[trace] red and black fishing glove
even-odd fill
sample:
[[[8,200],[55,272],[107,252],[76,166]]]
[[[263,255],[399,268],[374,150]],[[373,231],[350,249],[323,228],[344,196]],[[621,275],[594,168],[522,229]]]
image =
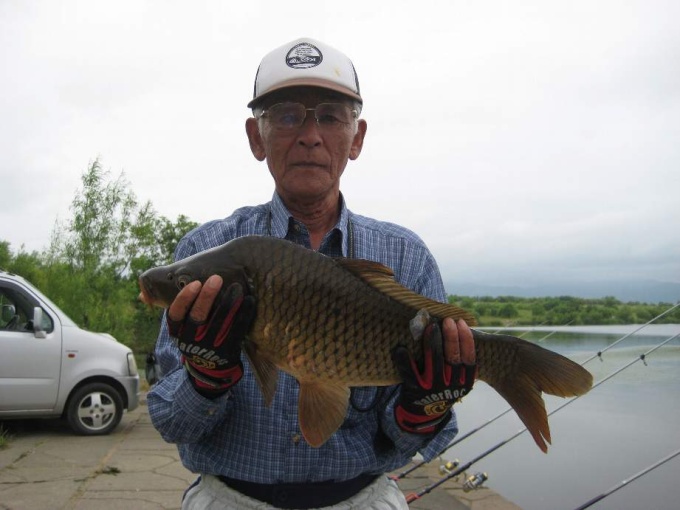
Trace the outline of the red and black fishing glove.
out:
[[[167,318],[169,334],[177,340],[177,345],[182,354],[182,362],[191,376],[194,385],[203,395],[214,396],[222,394],[241,379],[244,371],[240,356],[242,342],[255,317],[256,305],[255,297],[251,293],[246,294],[240,283],[233,283],[224,291],[220,292],[207,319],[203,321],[194,321],[188,314],[181,322]]]
[[[448,422],[451,415],[450,410],[454,403],[471,391],[475,377],[476,365],[452,364],[445,360],[440,323],[435,322],[427,326],[423,335],[423,355],[422,362],[418,364],[406,347],[400,346],[393,350],[392,358],[402,378],[401,395],[395,407],[395,417],[400,428],[408,432],[420,434],[429,434],[439,432]]]

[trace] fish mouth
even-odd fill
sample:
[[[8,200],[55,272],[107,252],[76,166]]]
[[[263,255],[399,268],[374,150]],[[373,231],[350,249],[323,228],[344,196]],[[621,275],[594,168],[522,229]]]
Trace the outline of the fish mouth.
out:
[[[138,297],[141,302],[147,305],[152,306],[158,302],[151,287],[141,276],[138,281],[140,289],[140,293]]]
[[[153,305],[153,301],[152,300],[144,289],[142,289],[138,297],[139,300],[143,303],[147,305],[151,306]]]

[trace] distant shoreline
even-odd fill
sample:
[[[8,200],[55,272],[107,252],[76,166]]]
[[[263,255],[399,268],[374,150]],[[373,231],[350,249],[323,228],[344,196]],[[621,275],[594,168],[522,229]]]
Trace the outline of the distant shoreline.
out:
[[[623,302],[634,302],[646,304],[675,303],[680,300],[680,281],[633,280],[583,281],[528,282],[524,285],[492,284],[453,280],[445,277],[444,282],[448,293],[464,296],[480,297],[485,296],[491,297],[510,296],[521,298],[533,298],[567,296],[585,299],[599,299],[611,296]]]
[[[503,327],[501,331],[525,331],[548,332],[554,331],[568,333],[605,334],[612,334],[623,335],[631,333],[642,326],[644,324],[630,324],[626,325],[591,325],[569,326],[523,326]],[[649,324],[635,334],[637,335],[654,336],[671,336],[676,334],[680,334],[680,324]],[[478,329],[489,330],[498,330],[498,327],[482,327]]]

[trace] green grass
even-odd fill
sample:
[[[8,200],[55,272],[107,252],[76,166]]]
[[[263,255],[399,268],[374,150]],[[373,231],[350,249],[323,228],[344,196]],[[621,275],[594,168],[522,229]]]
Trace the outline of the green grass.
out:
[[[8,446],[10,435],[9,437],[9,432],[6,430],[1,426],[0,427],[0,449],[2,449]]]

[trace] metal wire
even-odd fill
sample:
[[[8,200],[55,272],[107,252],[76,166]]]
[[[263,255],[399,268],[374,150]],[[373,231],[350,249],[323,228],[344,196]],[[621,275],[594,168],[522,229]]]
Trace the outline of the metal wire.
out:
[[[585,361],[581,363],[582,366],[596,358],[601,358],[602,354],[613,347],[662,317],[666,315],[679,306],[680,306],[680,301],[652,319],[632,332],[625,335],[606,348],[600,351]],[[442,455],[447,451],[474,434],[502,417],[513,410],[511,406],[502,412],[486,421],[486,422],[457,438],[439,453],[438,456]],[[422,461],[396,476],[391,477],[393,480],[398,481],[428,463],[427,461]],[[556,332],[554,330],[547,335],[539,339],[538,342],[544,340]],[[569,324],[574,321],[570,321],[566,324]]]
[[[672,453],[649,466],[627,479],[620,482],[601,494],[583,504],[574,510],[582,510],[589,507],[610,495],[639,478],[659,467],[673,458],[680,454],[680,448]]]
[[[484,458],[522,434],[529,429],[525,427],[513,435],[497,444],[432,484],[422,489],[416,493],[411,494],[406,498],[409,503],[418,499],[449,480],[457,476],[464,471],[480,460]],[[668,338],[643,354],[637,357],[625,365],[611,373],[603,379],[592,386],[591,390],[601,385],[639,361],[643,361],[652,353],[676,338],[680,337],[680,332]],[[569,405],[580,398],[582,396],[577,396],[559,406],[547,415],[550,416]]]

